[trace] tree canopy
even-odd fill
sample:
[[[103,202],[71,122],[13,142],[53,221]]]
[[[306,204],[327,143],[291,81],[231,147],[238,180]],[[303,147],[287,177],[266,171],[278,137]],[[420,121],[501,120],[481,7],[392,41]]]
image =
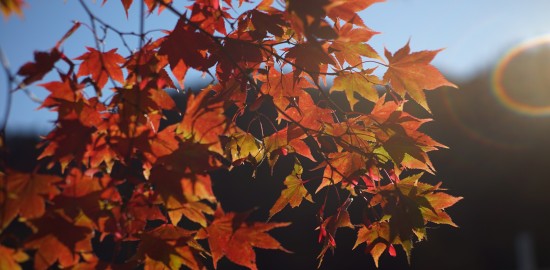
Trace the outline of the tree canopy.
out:
[[[424,173],[436,173],[427,153],[445,147],[422,131],[422,125],[431,120],[415,116],[409,105],[414,103],[430,114],[425,92],[444,86],[455,87],[430,63],[440,50],[412,52],[408,43],[396,51],[377,52],[368,42],[377,33],[357,13],[382,0],[311,0],[263,1],[199,0],[182,2],[169,0],[121,0],[127,15],[131,5],[140,5],[142,27],[139,33],[122,32],[89,10],[87,1],[79,0],[90,19],[74,23],[50,51],[35,52],[34,58],[13,73],[6,67],[11,92],[22,91],[30,85],[37,84],[49,93],[39,107],[57,113],[55,126],[39,145],[41,165],[31,172],[16,171],[6,165],[5,120],[1,126],[0,201],[0,269],[20,269],[20,263],[31,261],[35,269],[47,269],[53,265],[75,269],[137,267],[143,265],[145,269],[216,268],[222,258],[250,269],[257,269],[255,249],[270,249],[293,253],[269,233],[292,225],[292,220],[273,222],[282,210],[312,203],[318,211],[309,214],[318,218],[319,266],[328,250],[336,249],[339,230],[354,230],[357,236],[356,245],[371,254],[376,265],[384,251],[396,257],[396,246],[401,246],[409,260],[414,242],[426,239],[428,222],[456,226],[445,210],[461,199],[445,192],[440,183],[433,185],[420,180]],[[244,212],[225,211],[213,187],[212,173],[230,171],[241,166],[250,166],[253,178],[262,166],[284,171],[283,189],[271,191],[280,195],[269,209],[250,209]],[[75,31],[88,31],[96,40],[79,55],[65,55],[63,48]],[[168,13],[178,16],[171,28],[155,33],[144,31],[143,22],[150,16],[164,16]],[[192,92],[184,83],[191,69],[211,78],[211,84]],[[117,246],[112,258],[100,257],[91,242],[94,238]],[[4,16],[24,11],[22,0],[1,0],[0,5]],[[103,43],[108,34],[120,40],[125,48],[112,48]],[[268,220],[252,220],[250,214],[257,211],[265,211]],[[17,225],[33,232],[27,236],[16,233]],[[46,74],[57,74],[58,79],[43,82]],[[127,38],[138,38],[134,48]],[[282,161],[292,165],[285,171]],[[174,100],[182,97],[183,105]]]

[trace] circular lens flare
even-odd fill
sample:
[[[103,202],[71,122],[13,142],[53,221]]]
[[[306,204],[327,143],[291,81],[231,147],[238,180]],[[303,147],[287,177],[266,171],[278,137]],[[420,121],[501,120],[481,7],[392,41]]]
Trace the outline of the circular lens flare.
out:
[[[512,111],[529,116],[550,116],[550,101],[548,105],[533,105],[519,100],[513,96],[505,84],[505,73],[511,66],[510,64],[516,59],[523,54],[538,47],[546,46],[550,46],[550,34],[545,35],[534,38],[521,43],[511,49],[500,59],[495,68],[492,75],[492,92],[500,103]],[[550,70],[543,70],[542,72],[545,73],[550,77]],[[528,72],[541,72],[541,70],[525,70]],[[537,90],[550,92],[550,88],[546,89],[535,89]],[[530,84],[528,88],[537,88],[531,85]],[[525,91],[529,89],[521,89]]]

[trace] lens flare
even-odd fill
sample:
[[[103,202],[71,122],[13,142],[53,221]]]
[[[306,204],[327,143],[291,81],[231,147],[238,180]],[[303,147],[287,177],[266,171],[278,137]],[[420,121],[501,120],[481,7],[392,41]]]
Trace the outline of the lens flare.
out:
[[[543,102],[544,104],[530,104],[519,100],[511,94],[510,89],[507,89],[505,83],[506,76],[505,75],[506,71],[511,67],[511,63],[523,54],[540,47],[549,46],[550,49],[550,34],[546,34],[523,42],[514,47],[506,53],[504,55],[499,61],[493,71],[492,78],[492,92],[500,103],[507,108],[517,113],[529,116],[550,116],[550,101],[546,101],[546,99],[538,100],[538,103]],[[536,70],[524,69],[525,72],[531,72],[544,73],[545,77],[544,78],[550,77],[550,70]],[[547,89],[534,89],[537,91],[546,91],[546,97],[550,91],[550,87],[543,87]],[[522,89],[522,91],[537,88],[535,85],[530,84],[528,89]],[[545,61],[550,62],[550,58]],[[531,97],[531,99],[536,99],[536,97]],[[524,96],[527,92],[523,92]]]

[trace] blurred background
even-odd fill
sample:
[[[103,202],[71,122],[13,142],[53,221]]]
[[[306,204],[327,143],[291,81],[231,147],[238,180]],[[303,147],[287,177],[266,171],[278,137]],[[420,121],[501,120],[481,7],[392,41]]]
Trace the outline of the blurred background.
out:
[[[451,148],[431,153],[438,175],[426,178],[431,183],[442,181],[451,194],[466,198],[448,210],[460,229],[435,225],[428,233],[428,241],[416,244],[410,267],[401,251],[395,259],[385,253],[381,259],[381,269],[510,269],[527,270],[550,269],[550,90],[550,0],[509,1],[505,0],[471,0],[451,1],[429,0],[390,0],[385,3],[376,4],[361,14],[368,26],[381,34],[374,37],[371,44],[380,54],[386,46],[391,52],[399,49],[410,39],[412,51],[446,48],[432,62],[460,89],[442,89],[428,93],[428,101],[433,112],[434,122],[426,125],[425,132]],[[23,63],[32,60],[34,50],[49,50],[72,25],[71,20],[87,22],[88,18],[77,1],[47,0],[28,0],[29,5],[24,11],[24,17],[4,18],[0,25],[0,45],[14,73]],[[52,128],[55,114],[36,108],[40,105],[31,98],[43,99],[48,92],[37,86],[31,86],[27,93],[20,91],[13,94],[7,132],[12,156],[10,162],[23,169],[32,169],[36,154],[34,143]],[[274,232],[286,248],[296,252],[290,255],[279,252],[258,251],[259,269],[315,269],[318,249],[314,206],[304,204],[300,209],[284,209],[278,220],[293,220],[294,226]],[[266,210],[276,200],[281,183],[267,183],[259,177],[255,181],[241,178],[252,169],[244,167],[231,173],[234,177],[226,181],[215,182],[215,189],[227,210],[245,210],[257,206]],[[351,252],[354,241],[354,231],[342,229],[337,236],[338,247],[334,255],[327,254],[322,269],[375,269],[371,258],[364,254],[364,245]],[[98,16],[123,30],[137,31],[139,15],[135,4],[126,18],[120,1],[110,0],[101,9],[101,1],[88,3]],[[81,55],[93,42],[89,29],[80,28],[62,48],[70,59]],[[176,18],[168,13],[161,17],[152,14],[146,24],[146,29],[173,29]],[[0,77],[0,107],[6,106],[6,77],[3,72]],[[115,35],[105,45],[107,49],[118,48],[121,54],[127,54]],[[189,75],[189,85],[199,85],[204,83],[198,74]],[[242,191],[255,195],[243,201]],[[231,266],[225,260],[220,269]]]

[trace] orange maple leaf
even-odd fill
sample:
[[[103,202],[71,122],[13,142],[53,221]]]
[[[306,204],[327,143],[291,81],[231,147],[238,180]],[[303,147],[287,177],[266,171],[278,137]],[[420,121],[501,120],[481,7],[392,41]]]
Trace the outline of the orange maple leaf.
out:
[[[224,111],[223,102],[214,100],[210,98],[211,91],[207,88],[196,95],[190,95],[187,104],[185,115],[181,122],[176,125],[176,134],[180,136],[180,138],[198,143],[204,145],[209,150],[223,155],[223,149],[219,140],[219,136],[224,134],[227,128],[227,120],[223,113]]]
[[[255,258],[256,256],[253,247],[265,249],[277,249],[289,252],[282,247],[280,243],[268,234],[266,232],[275,228],[286,227],[291,223],[266,223],[258,222],[248,223],[244,222],[245,216],[231,212],[226,214],[219,206],[215,213],[213,222],[206,228],[200,230],[197,235],[197,239],[202,239],[207,238],[212,256],[214,267],[217,268],[218,261],[224,256],[234,263],[241,265],[253,270],[257,269]]]
[[[145,270],[162,269],[180,269],[182,265],[194,270],[204,269],[201,262],[200,254],[204,252],[198,243],[193,240],[193,231],[189,231],[170,224],[166,224],[145,233],[140,236],[141,240],[136,254],[131,260],[143,260],[145,265]]]
[[[373,69],[369,69],[367,70],[362,70],[359,72],[344,72],[339,75],[334,79],[334,83],[330,90],[331,93],[335,91],[344,91],[344,92],[352,110],[355,104],[360,101],[353,95],[356,93],[370,101],[374,102],[378,101],[379,97],[378,92],[375,85],[380,83],[378,77],[371,75]]]
[[[278,71],[273,67],[269,72],[265,79],[263,79],[264,82],[261,87],[261,92],[270,96],[273,97],[273,102],[278,109],[282,110],[286,110],[290,104],[293,99],[301,95],[305,88],[313,87],[313,85],[303,77],[296,78],[294,73],[288,73],[284,74]]]
[[[58,176],[30,173],[26,173],[10,170],[8,170],[4,173],[0,173],[0,190],[7,190],[0,195],[0,204],[4,209],[0,209],[2,220],[0,224],[0,232],[18,215],[26,219],[37,218],[45,214],[45,200],[52,198],[60,192],[53,184],[63,180]],[[8,197],[3,197],[5,193]]]
[[[297,159],[296,161],[292,173],[285,178],[284,183],[286,187],[282,192],[280,196],[271,208],[269,212],[269,216],[270,218],[282,210],[289,204],[292,208],[298,207],[302,203],[303,199],[305,199],[313,203],[312,196],[304,186],[304,181],[302,181],[301,176],[303,172],[303,168]]]
[[[409,41],[404,47],[398,50],[395,54],[392,54],[385,48],[385,55],[389,62],[388,69],[384,76],[384,81],[390,84],[395,91],[403,97],[408,93],[410,97],[429,112],[430,112],[423,90],[431,90],[443,86],[458,87],[450,82],[433,66],[430,63],[440,50],[430,51],[423,51],[410,53]]]
[[[347,23],[338,29],[338,38],[334,40],[329,48],[329,51],[334,51],[334,55],[342,66],[346,61],[351,67],[360,67],[361,63],[361,56],[376,59],[380,59],[380,57],[376,51],[368,44],[366,42],[370,40],[373,36],[379,33],[372,30],[366,27],[354,28],[352,23]]]

